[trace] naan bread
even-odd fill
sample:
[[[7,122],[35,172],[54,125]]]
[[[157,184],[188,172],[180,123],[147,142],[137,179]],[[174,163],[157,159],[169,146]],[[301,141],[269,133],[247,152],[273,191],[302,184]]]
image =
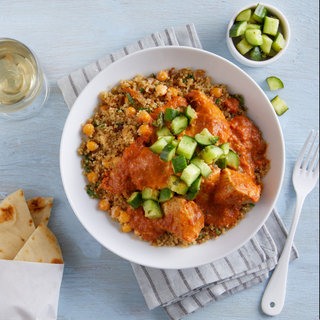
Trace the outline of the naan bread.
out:
[[[63,259],[60,247],[58,242],[56,238],[52,232],[48,228],[44,223],[41,223],[18,253],[14,259],[14,261],[18,261],[39,262],[48,263],[63,264]]]
[[[0,205],[0,259],[12,260],[27,241],[31,234],[36,230],[31,216],[22,190],[18,190],[3,200]]]
[[[27,200],[27,204],[34,223],[36,228],[40,225],[41,221],[42,222],[46,225],[47,225],[50,217],[52,206],[53,198],[43,197],[36,197],[38,198],[34,198]]]

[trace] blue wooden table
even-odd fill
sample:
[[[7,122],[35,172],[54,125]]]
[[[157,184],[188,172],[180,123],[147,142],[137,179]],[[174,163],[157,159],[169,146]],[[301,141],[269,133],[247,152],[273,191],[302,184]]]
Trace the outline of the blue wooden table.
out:
[[[74,215],[63,190],[59,166],[59,145],[64,124],[69,112],[57,84],[57,79],[129,44],[153,32],[194,22],[204,49],[220,55],[242,67],[266,92],[271,99],[275,94],[267,90],[265,78],[272,75],[279,76],[286,86],[280,93],[291,109],[280,120],[286,144],[286,171],[282,190],[277,203],[277,209],[289,229],[295,206],[295,194],[291,180],[293,167],[302,145],[311,128],[319,129],[319,1],[312,0],[307,3],[298,0],[268,1],[286,14],[291,26],[292,40],[288,50],[281,60],[267,67],[254,69],[242,66],[233,59],[227,48],[225,38],[227,26],[232,15],[248,2],[244,0],[216,1],[171,0],[153,1],[146,0],[108,1],[65,0],[45,1],[2,0],[0,14],[0,36],[14,38],[32,47],[40,59],[51,86],[51,94],[45,107],[35,117],[19,122],[12,122],[0,117],[0,193],[10,193],[22,187],[28,198],[38,196],[51,196],[55,197],[51,221],[49,226],[56,235],[62,247],[65,261],[65,271],[61,291],[59,307],[59,319],[155,319],[168,319],[161,307],[149,312],[129,263],[105,249],[89,235]],[[319,186],[319,182],[314,191],[307,197],[294,241],[301,257],[290,265],[286,301],[283,311],[276,319],[319,319]],[[209,306],[187,317],[191,319],[268,319],[261,311],[260,303],[266,282],[234,295]]]

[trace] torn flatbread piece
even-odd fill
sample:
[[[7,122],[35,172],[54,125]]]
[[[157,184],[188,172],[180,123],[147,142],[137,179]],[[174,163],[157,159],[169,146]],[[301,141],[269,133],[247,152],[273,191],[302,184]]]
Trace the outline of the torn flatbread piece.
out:
[[[63,264],[63,259],[60,247],[58,242],[55,236],[45,224],[41,223],[18,253],[13,260],[16,261],[20,261],[37,262],[59,264]]]
[[[27,202],[28,207],[33,220],[36,228],[40,225],[41,221],[42,222],[46,225],[47,225],[50,217],[52,207],[53,199],[52,197],[35,197],[37,198],[28,199]]]
[[[26,242],[30,236],[35,231],[35,227],[30,213],[22,190],[18,190],[3,200],[0,205],[0,259],[12,260]]]

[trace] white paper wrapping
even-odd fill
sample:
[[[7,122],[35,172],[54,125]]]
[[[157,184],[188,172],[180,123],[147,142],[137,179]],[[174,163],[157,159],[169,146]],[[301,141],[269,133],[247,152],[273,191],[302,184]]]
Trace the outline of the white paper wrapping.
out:
[[[60,289],[64,268],[64,264],[53,264],[39,263],[16,261],[0,260],[0,320],[46,320],[57,319],[58,305]]]

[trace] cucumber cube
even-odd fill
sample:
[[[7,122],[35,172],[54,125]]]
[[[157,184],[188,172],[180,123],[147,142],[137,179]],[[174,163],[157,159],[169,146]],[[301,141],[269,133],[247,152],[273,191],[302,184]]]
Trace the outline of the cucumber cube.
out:
[[[175,109],[167,108],[166,109],[164,115],[164,120],[167,121],[171,121],[176,117],[179,115],[179,111]]]
[[[252,10],[251,9],[248,9],[241,11],[238,15],[236,19],[236,21],[249,21],[251,17],[252,14]]]
[[[145,214],[145,216],[150,219],[157,219],[162,218],[163,214],[160,205],[155,201],[150,199],[145,201],[144,200],[143,207]]]
[[[248,22],[246,29],[246,30],[249,29],[255,29],[262,30],[262,26],[254,23],[255,24],[249,23]]]
[[[129,198],[128,198],[126,202],[134,209],[137,209],[142,203],[143,202],[141,193],[139,192],[133,192]]]
[[[272,49],[277,52],[281,51],[285,46],[286,42],[286,41],[281,33],[277,33],[277,35],[276,35],[272,45]]]
[[[197,166],[200,170],[202,176],[205,177],[209,176],[212,171],[208,164],[205,163],[204,160],[200,159],[199,157],[195,157],[189,162]]]
[[[225,156],[220,157],[216,162],[216,165],[221,169],[225,169],[227,166],[227,160]]]
[[[186,110],[185,115],[188,118],[189,124],[195,119],[197,118],[197,115],[195,110],[189,105],[188,106]]]
[[[198,177],[192,184],[189,189],[186,195],[186,198],[191,201],[196,197],[200,189],[201,181],[201,177]]]
[[[171,160],[172,162],[174,173],[178,173],[183,171],[187,166],[187,164],[186,159],[184,155],[181,155],[176,157]]]
[[[278,19],[266,16],[264,22],[263,29],[263,33],[268,34],[274,36],[277,34],[279,25],[279,21]]]
[[[283,100],[277,95],[276,97],[271,100],[271,102],[276,112],[279,116],[283,115],[289,108]]]
[[[161,203],[169,200],[174,196],[174,192],[168,188],[163,188],[165,189],[161,189],[159,197],[159,202]]]
[[[226,165],[231,168],[237,170],[239,169],[239,158],[237,154],[232,150],[229,150],[228,154],[225,156],[226,160]]]
[[[199,177],[200,173],[200,169],[195,165],[191,163],[191,164],[187,166],[188,167],[184,169],[180,178],[183,181],[190,187],[193,182]]]
[[[224,143],[219,146],[223,151],[225,156],[226,155],[227,155],[229,151],[229,143],[227,142],[228,143]]]
[[[202,130],[201,133],[196,134],[195,136],[195,140],[201,145],[213,145],[217,143],[219,139],[219,137],[218,136],[214,136],[209,132],[207,128],[206,128]]]
[[[210,164],[214,162],[223,155],[224,151],[220,148],[216,146],[211,145],[206,147],[199,153],[199,158],[204,160],[207,164]]]
[[[258,4],[252,16],[252,17],[256,22],[261,23],[262,23],[267,14],[267,10],[263,5],[259,4]]]
[[[247,21],[240,21],[242,22],[237,22],[230,28],[229,33],[229,37],[237,37],[243,35],[246,29],[247,23]]]
[[[262,38],[264,42],[262,46],[261,44],[260,47],[261,51],[267,54],[269,54],[270,53],[273,41],[271,38],[266,35],[262,34]]]
[[[142,199],[146,200],[151,199],[157,201],[159,196],[160,191],[156,189],[148,188],[144,188],[142,192]]]
[[[174,175],[171,175],[168,181],[168,185],[171,190],[181,195],[185,195],[187,193],[188,189],[188,187],[186,183],[184,182],[178,177]]]
[[[245,32],[245,38],[250,45],[255,46],[259,46],[264,44],[262,37],[261,30],[257,29],[247,29]]]
[[[257,61],[261,61],[262,59],[261,51],[260,50],[259,46],[255,46],[250,52],[250,56],[252,60]]]
[[[188,160],[192,159],[192,157],[196,149],[197,145],[197,143],[193,138],[186,135],[184,135],[181,140],[178,146],[176,153],[179,155],[184,155]]]
[[[162,128],[156,131],[156,134],[158,138],[164,136],[172,136],[172,134],[168,128],[164,126]]]
[[[236,46],[237,50],[243,55],[244,55],[248,52],[253,48],[253,46],[249,44],[245,38],[241,40]]]
[[[168,143],[165,138],[162,137],[158,140],[150,147],[149,148],[152,152],[156,154],[160,154],[162,150]]]
[[[171,160],[174,156],[175,155],[176,147],[170,143],[168,143],[162,150],[160,154],[160,159],[166,162],[172,161]]]
[[[174,118],[171,123],[171,127],[173,134],[177,135],[184,131],[188,125],[188,118],[185,116],[181,114],[180,115]]]

